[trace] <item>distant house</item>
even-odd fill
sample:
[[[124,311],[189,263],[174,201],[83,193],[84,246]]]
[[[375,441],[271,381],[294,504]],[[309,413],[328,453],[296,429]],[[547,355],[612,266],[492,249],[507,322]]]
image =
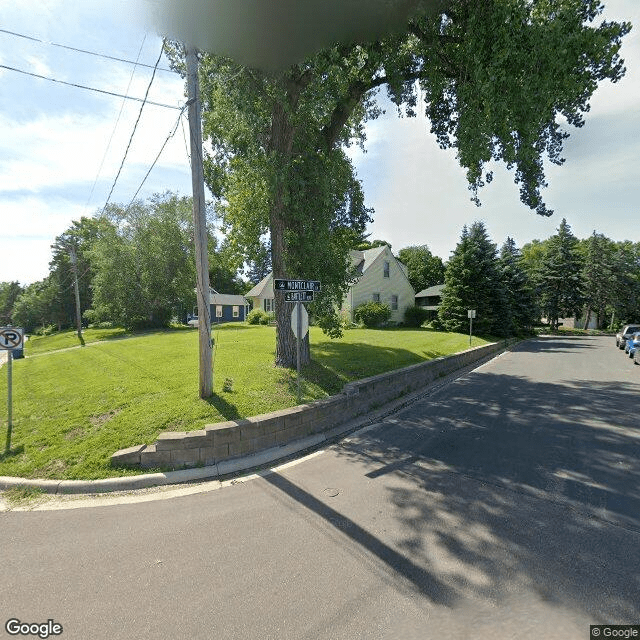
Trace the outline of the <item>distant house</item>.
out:
[[[270,273],[247,293],[245,297],[251,302],[253,309],[260,309],[268,313],[275,312],[273,282],[273,275]]]
[[[351,264],[357,270],[357,280],[351,286],[342,304],[341,310],[354,320],[353,311],[358,305],[372,301],[380,302],[389,306],[391,310],[390,321],[395,322],[402,322],[406,308],[415,304],[415,293],[409,282],[406,267],[394,257],[390,249],[387,245],[363,251],[350,251]],[[275,311],[274,301],[273,278],[271,273],[245,295],[253,302],[253,309],[258,308],[268,312]]]
[[[249,309],[249,304],[243,295],[221,294],[210,288],[210,311],[211,323],[236,322],[241,322],[245,320]]]
[[[415,293],[409,281],[407,267],[394,257],[388,245],[362,251],[350,251],[352,265],[357,268],[358,279],[350,288],[342,304],[342,310],[350,315],[352,322],[354,318],[353,312],[356,307],[367,302],[373,301],[387,304],[391,310],[390,322],[403,322],[406,308],[415,305]]]
[[[441,303],[443,290],[445,285],[443,284],[429,287],[421,291],[415,295],[415,305],[425,308],[430,311],[437,311]]]

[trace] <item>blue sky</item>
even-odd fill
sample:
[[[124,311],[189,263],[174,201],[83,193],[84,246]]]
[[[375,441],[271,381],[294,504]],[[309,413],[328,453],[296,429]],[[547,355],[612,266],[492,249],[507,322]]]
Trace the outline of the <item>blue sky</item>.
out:
[[[562,167],[548,166],[549,187],[543,195],[555,214],[550,218],[541,218],[520,203],[512,174],[497,166],[494,181],[481,192],[482,208],[471,203],[464,175],[451,152],[438,149],[424,117],[398,119],[393,108],[368,126],[367,154],[353,153],[369,206],[376,208],[371,237],[387,239],[396,251],[408,245],[428,244],[432,251],[446,260],[456,245],[462,226],[483,219],[493,240],[500,245],[509,235],[519,244],[552,235],[564,216],[578,237],[587,237],[594,229],[614,239],[640,241],[638,206],[640,173],[640,41],[636,28],[626,37],[622,53],[629,71],[619,84],[604,83],[594,97],[584,128],[573,130],[565,148],[566,163]],[[76,219],[103,209],[140,110],[140,103],[54,83],[0,68],[0,281],[17,280],[24,285],[47,276],[51,242]],[[143,98],[153,70],[57,47],[54,43],[154,65],[162,42],[145,18],[144,6],[128,0],[0,0],[0,28],[46,41],[42,43],[0,32],[0,64],[78,84]],[[135,193],[178,118],[179,110],[146,105],[111,200],[127,204]],[[167,190],[190,194],[190,170],[181,124],[139,193],[139,198]],[[184,104],[184,85],[177,75],[158,70],[148,99],[178,108]],[[605,0],[607,19],[629,20],[640,27],[639,0]],[[164,57],[159,66],[168,67]]]

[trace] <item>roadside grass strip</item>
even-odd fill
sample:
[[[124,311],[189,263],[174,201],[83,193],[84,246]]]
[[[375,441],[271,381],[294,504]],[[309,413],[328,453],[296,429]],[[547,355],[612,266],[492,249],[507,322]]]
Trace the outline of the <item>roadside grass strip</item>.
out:
[[[209,401],[198,398],[198,331],[164,331],[129,337],[125,340],[97,338],[101,343],[77,349],[52,350],[48,354],[13,362],[13,428],[11,452],[0,452],[0,475],[49,479],[93,479],[136,474],[140,472],[110,468],[110,455],[117,450],[154,441],[161,431],[192,431],[210,423],[233,420],[289,407],[296,405],[296,371],[274,367],[275,327],[230,324],[214,327],[214,395]],[[345,383],[469,348],[468,336],[411,329],[383,330],[357,329],[346,331],[342,339],[330,340],[316,326],[311,328],[312,364],[303,371],[303,403],[339,393]],[[40,339],[38,353],[47,352],[47,340],[62,349],[59,335]],[[7,398],[7,377],[0,369],[0,397]],[[4,401],[0,422],[2,443],[6,432],[6,405]],[[474,338],[473,347],[487,343],[484,339]],[[121,337],[123,333],[115,332],[111,337]]]

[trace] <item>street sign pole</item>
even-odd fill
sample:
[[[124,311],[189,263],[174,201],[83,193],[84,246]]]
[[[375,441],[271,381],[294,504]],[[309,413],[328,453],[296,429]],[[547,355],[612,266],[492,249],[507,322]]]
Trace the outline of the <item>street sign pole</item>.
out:
[[[469,346],[471,346],[472,342],[472,332],[473,316],[471,316],[470,319],[470,329],[469,342]]]
[[[10,349],[8,352],[7,368],[8,376],[8,425],[5,452],[5,456],[10,453],[12,428],[12,358],[12,352]]]
[[[296,304],[297,322],[297,393],[297,405],[301,404],[301,384],[300,380],[301,374],[301,343],[302,337],[301,333],[302,329],[302,320],[301,303],[299,300]]]

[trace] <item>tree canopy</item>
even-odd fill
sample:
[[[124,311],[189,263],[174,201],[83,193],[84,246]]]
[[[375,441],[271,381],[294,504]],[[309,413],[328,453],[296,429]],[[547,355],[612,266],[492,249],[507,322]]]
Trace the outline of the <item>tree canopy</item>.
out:
[[[205,178],[220,207],[233,247],[252,259],[265,232],[270,236],[274,276],[322,279],[326,283],[316,313],[330,317],[350,278],[348,252],[353,239],[361,234],[372,212],[365,207],[362,189],[344,147],[365,141],[365,121],[378,116],[377,90],[385,86],[390,99],[409,116],[424,108],[441,148],[455,148],[475,200],[481,187],[493,177],[485,168],[494,159],[514,169],[522,201],[541,215],[550,215],[540,193],[545,184],[543,161],[562,164],[562,146],[567,134],[559,120],[581,127],[591,96],[601,80],[617,81],[625,72],[618,51],[630,24],[597,20],[603,9],[598,0],[487,0],[483,1],[453,0],[443,5],[442,12],[415,14],[400,31],[374,41],[335,45],[280,73],[268,74],[207,53],[200,58],[204,133],[210,149],[205,160]],[[291,366],[295,360],[294,342],[288,320],[290,305],[276,297],[277,336],[276,364]],[[180,46],[168,47],[175,67],[183,70]],[[418,108],[418,94],[425,98]]]

